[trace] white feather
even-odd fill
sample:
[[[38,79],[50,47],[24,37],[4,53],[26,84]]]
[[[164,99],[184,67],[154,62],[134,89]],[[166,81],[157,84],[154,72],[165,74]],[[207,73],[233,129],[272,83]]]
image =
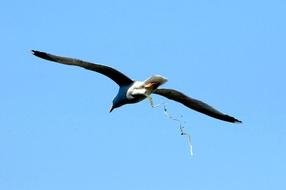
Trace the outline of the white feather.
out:
[[[135,81],[132,86],[128,89],[126,96],[129,100],[133,99],[135,95],[142,95],[146,96],[146,97],[150,95],[154,89],[153,89],[146,88],[146,85],[150,83],[158,83],[159,85],[159,86],[167,82],[167,79],[162,76],[158,75],[154,75],[145,80],[144,82],[140,81]]]

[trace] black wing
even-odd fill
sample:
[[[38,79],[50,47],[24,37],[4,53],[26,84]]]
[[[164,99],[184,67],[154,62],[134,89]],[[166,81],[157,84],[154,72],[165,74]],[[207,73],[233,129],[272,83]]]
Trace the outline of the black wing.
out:
[[[176,90],[170,89],[157,89],[152,92],[155,94],[157,94],[163,96],[167,98],[181,103],[187,107],[207,115],[224,121],[235,123],[240,123],[242,122],[233,117],[222,113],[205,103],[199,100],[194,99],[189,97],[182,93]]]
[[[102,65],[92,63],[76,59],[65,57],[58,56],[39,51],[32,50],[32,53],[36,56],[47,60],[56,62],[68,65],[72,65],[82,67],[86,69],[94,71],[102,74],[108,77],[118,84],[120,86],[127,85],[133,83],[133,80],[132,80],[128,77],[122,73],[110,67]]]

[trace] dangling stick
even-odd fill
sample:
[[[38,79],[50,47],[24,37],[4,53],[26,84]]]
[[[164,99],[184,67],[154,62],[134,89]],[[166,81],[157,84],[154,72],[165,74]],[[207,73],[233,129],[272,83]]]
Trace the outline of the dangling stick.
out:
[[[180,133],[182,136],[187,136],[189,148],[191,156],[193,156],[193,148],[191,139],[191,135],[189,133],[185,132],[184,127],[183,125],[182,127],[182,121],[180,119],[176,118],[169,114],[165,104],[163,104],[164,112],[165,115],[170,119],[179,123],[179,127]],[[158,107],[161,105],[159,104],[154,106],[154,103],[152,97],[149,95],[147,95],[147,98],[150,103],[151,107],[154,108]]]
[[[184,130],[184,126],[182,125],[182,121],[180,119],[176,118],[175,118],[171,115],[169,114],[167,110],[166,105],[164,105],[164,113],[168,118],[177,122],[179,122],[179,126],[180,132],[182,136],[187,136],[188,143],[189,147],[189,149],[191,156],[195,155],[193,153],[193,148],[191,139],[191,135]]]

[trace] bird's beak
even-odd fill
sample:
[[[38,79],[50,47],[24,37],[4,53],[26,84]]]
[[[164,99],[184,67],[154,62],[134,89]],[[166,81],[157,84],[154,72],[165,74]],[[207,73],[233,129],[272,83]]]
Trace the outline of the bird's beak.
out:
[[[114,109],[115,107],[112,105],[109,111],[111,113]]]

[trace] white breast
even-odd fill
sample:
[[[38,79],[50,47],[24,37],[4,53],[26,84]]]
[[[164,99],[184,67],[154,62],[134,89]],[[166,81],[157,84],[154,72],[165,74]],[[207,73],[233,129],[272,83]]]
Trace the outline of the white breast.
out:
[[[162,76],[158,75],[153,75],[155,76],[152,76],[143,82],[141,81],[135,81],[132,86],[128,89],[126,96],[129,100],[136,98],[133,96],[140,95],[149,96],[153,91],[154,90],[166,82],[167,82],[167,79]],[[153,85],[154,84],[156,85]]]
[[[145,95],[146,91],[146,89],[144,87],[144,82],[140,81],[135,81],[132,86],[128,89],[126,96],[129,99],[134,99],[134,96],[139,95]]]

